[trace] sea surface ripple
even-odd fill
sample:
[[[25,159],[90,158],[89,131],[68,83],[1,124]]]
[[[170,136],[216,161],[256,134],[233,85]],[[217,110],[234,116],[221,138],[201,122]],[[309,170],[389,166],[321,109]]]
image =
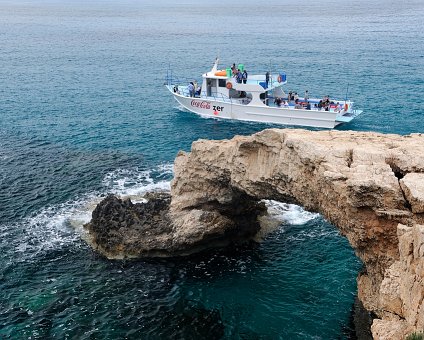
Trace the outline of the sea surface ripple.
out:
[[[347,242],[325,219],[300,207],[269,201],[271,213],[280,220],[279,227],[260,242],[227,249],[214,250],[183,258],[128,261],[108,261],[85,245],[82,225],[88,221],[95,205],[110,192],[137,200],[148,190],[169,190],[173,172],[172,163],[179,149],[189,151],[192,142],[200,138],[222,139],[251,134],[274,125],[203,119],[181,109],[166,92],[163,83],[168,67],[181,77],[197,77],[210,68],[218,53],[224,66],[243,62],[249,72],[264,72],[269,68],[286,71],[290,89],[303,93],[307,88],[313,96],[350,97],[365,114],[339,129],[405,134],[422,132],[424,66],[423,37],[424,3],[418,0],[394,1],[336,0],[284,2],[273,0],[260,4],[256,1],[176,1],[97,0],[93,1],[49,0],[10,1],[0,0],[0,295],[0,338],[21,339],[199,339],[336,339],[352,337],[351,311],[356,292],[356,276],[362,265]]]

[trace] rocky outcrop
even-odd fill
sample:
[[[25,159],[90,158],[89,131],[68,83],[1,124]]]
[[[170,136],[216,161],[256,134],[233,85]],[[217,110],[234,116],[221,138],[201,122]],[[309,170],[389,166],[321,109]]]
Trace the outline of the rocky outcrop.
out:
[[[95,209],[92,214],[92,220],[84,226],[89,231],[89,243],[97,250],[109,258],[139,257],[141,253],[147,256],[155,256],[163,251],[167,252],[172,245],[167,236],[172,229],[170,221],[167,214],[169,208],[170,198],[169,194],[161,193],[148,195],[146,203],[133,204],[129,199],[122,200],[112,195],[107,196]]]
[[[251,239],[260,229],[258,217],[266,212],[265,205],[244,195],[236,195],[236,200],[241,200],[245,203],[233,209],[218,206],[212,202],[199,209],[194,209],[188,213],[180,214],[176,213],[171,216],[169,213],[170,195],[166,193],[150,193],[145,196],[147,202],[133,204],[130,199],[122,200],[113,195],[107,196],[95,209],[92,214],[92,220],[84,226],[88,233],[87,241],[98,251],[110,259],[145,257],[163,257],[181,255],[187,255],[208,248],[226,246],[230,244]],[[178,226],[174,220],[178,220]]]
[[[358,275],[358,296],[365,308],[378,316],[372,327],[374,338],[398,338],[421,327],[423,318],[422,257],[420,230],[424,224],[424,136],[417,134],[403,136],[361,132],[286,130],[269,129],[248,137],[236,136],[232,140],[218,141],[201,140],[193,143],[191,153],[180,152],[175,161],[175,175],[171,191],[172,198],[166,217],[171,224],[168,235],[171,252],[184,253],[191,249],[199,249],[212,241],[216,244],[225,244],[228,236],[250,236],[258,229],[257,220],[260,210],[255,202],[265,198],[302,205],[305,209],[320,213],[337,227],[347,238],[364,265],[364,270]],[[150,254],[147,249],[140,253]]]
[[[379,306],[382,316],[382,320],[375,320],[372,326],[372,331],[375,339],[401,339],[406,334],[424,330],[424,232],[424,225],[418,225],[408,226],[399,224],[397,228],[397,232],[399,239],[399,250],[400,258],[396,261],[386,270],[384,278],[380,286],[379,295]]]
[[[227,206],[233,201],[232,192],[242,192],[257,199],[271,199],[299,204],[311,211],[319,212],[337,227],[347,238],[365,265],[358,278],[358,295],[365,308],[377,316],[373,330],[377,339],[389,321],[394,338],[421,327],[418,321],[424,317],[422,306],[422,272],[410,269],[408,262],[400,258],[398,224],[404,225],[415,230],[417,224],[424,224],[423,206],[424,202],[424,135],[414,134],[409,136],[387,135],[360,132],[285,130],[270,129],[248,137],[237,136],[229,141],[211,141],[201,140],[193,143],[191,153],[180,152],[175,161],[175,178],[172,184],[172,200],[169,211],[178,218],[173,221],[178,223],[182,216],[213,202]],[[419,247],[420,242],[416,232],[411,232],[418,241],[408,243]],[[413,288],[415,292],[408,297],[405,292]]]

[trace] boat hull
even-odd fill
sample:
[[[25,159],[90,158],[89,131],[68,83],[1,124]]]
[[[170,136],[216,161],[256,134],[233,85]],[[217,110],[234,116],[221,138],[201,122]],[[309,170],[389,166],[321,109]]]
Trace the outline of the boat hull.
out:
[[[199,98],[187,97],[173,92],[174,97],[178,103],[188,110],[197,114],[203,117],[238,120],[287,125],[306,126],[322,128],[333,128],[340,123],[336,121],[337,112],[298,109],[290,108],[286,108],[270,107],[265,105],[261,106],[247,105],[231,102],[224,102],[206,98]]]

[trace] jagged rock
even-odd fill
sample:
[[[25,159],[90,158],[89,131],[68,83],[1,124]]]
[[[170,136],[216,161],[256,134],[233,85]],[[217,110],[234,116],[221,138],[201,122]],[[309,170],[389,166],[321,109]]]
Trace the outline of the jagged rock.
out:
[[[107,258],[118,258],[147,256],[154,257],[185,255],[212,247],[225,246],[229,244],[250,239],[257,233],[260,227],[258,217],[265,212],[265,205],[249,198],[245,195],[239,199],[244,203],[238,205],[218,208],[212,203],[205,205],[200,209],[193,209],[182,214],[174,213],[172,218],[169,213],[170,194],[164,193],[150,193],[146,196],[147,202],[133,204],[129,199],[123,200],[113,195],[108,196],[98,204],[92,214],[92,220],[84,226],[89,233],[88,242]],[[180,222],[177,226],[175,221]]]
[[[408,201],[411,205],[412,212],[417,213],[424,213],[424,173],[408,173],[400,181],[401,186],[403,190]]]
[[[376,319],[373,323],[371,327],[372,335],[375,340],[400,340],[405,338],[405,334],[411,333],[410,332],[405,321],[399,320],[382,320]]]
[[[202,249],[207,245],[228,243],[228,238],[237,238],[245,231],[245,236],[251,236],[258,228],[257,219],[261,212],[256,202],[262,199],[272,199],[301,205],[308,210],[320,213],[337,227],[347,238],[364,265],[364,270],[358,275],[358,295],[365,308],[377,316],[373,328],[375,337],[385,338],[377,334],[385,334],[384,326],[389,334],[403,334],[424,326],[424,311],[422,295],[424,238],[420,225],[424,224],[423,195],[422,181],[424,172],[424,136],[420,134],[405,136],[346,131],[314,131],[283,129],[269,129],[251,136],[236,136],[232,140],[216,141],[201,140],[194,142],[190,153],[179,152],[174,165],[175,176],[171,186],[172,199],[165,217],[172,223],[168,237],[168,253],[183,253]],[[112,225],[110,235],[114,236],[120,229]]]
[[[424,222],[422,211],[422,179],[424,175],[424,136],[420,134],[405,136],[358,132],[288,130],[269,129],[248,137],[236,136],[232,140],[218,141],[201,140],[193,143],[191,153],[179,152],[174,167],[175,177],[172,183],[172,199],[170,207],[171,214],[182,215],[200,204],[204,206],[208,202],[217,202],[224,205],[233,199],[233,192],[243,192],[257,199],[272,199],[299,204],[311,211],[319,212],[337,227],[346,236],[365,267],[358,277],[358,295],[365,308],[384,320],[400,320],[392,333],[413,330],[418,320],[424,319],[424,310],[417,308],[422,293],[416,282],[402,280],[419,274],[416,270],[407,277],[399,264],[394,263],[399,260],[399,242],[397,227],[399,223],[410,226]],[[415,293],[409,297],[401,295],[406,287]],[[414,246],[415,252],[420,255],[424,248]],[[411,311],[411,316],[406,312],[405,307]]]
[[[136,257],[141,254],[154,255],[163,251],[166,253],[171,246],[171,242],[167,236],[172,230],[172,224],[167,215],[169,208],[170,194],[164,194],[150,195],[147,203],[141,203],[133,204],[129,199],[125,200],[121,200],[113,195],[108,195],[95,209],[92,214],[92,220],[84,226],[89,231],[90,241],[96,249],[110,258]]]

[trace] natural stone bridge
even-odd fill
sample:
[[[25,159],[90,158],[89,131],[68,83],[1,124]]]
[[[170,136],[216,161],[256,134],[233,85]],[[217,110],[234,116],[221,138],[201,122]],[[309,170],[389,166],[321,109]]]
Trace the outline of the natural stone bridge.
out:
[[[107,255],[128,254],[133,256],[188,253],[215,244],[225,244],[242,236],[251,237],[258,229],[257,217],[264,211],[258,200],[269,199],[299,204],[309,211],[319,212],[345,235],[364,265],[364,270],[358,275],[358,296],[367,310],[374,312],[377,317],[372,326],[374,338],[399,339],[414,330],[424,330],[424,136],[420,134],[404,136],[357,132],[289,130],[269,129],[248,137],[237,136],[231,140],[219,141],[201,140],[193,143],[191,153],[180,152],[175,161],[175,177],[172,184],[170,205],[158,210],[156,221],[165,221],[161,227],[148,226],[138,218],[130,202],[108,202],[116,207],[123,203],[134,221],[124,226],[118,221],[108,229],[94,218],[106,210],[102,222],[108,219],[108,209],[97,208],[93,215],[93,221],[87,226],[98,249]],[[117,235],[120,242],[112,246],[106,242]],[[131,230],[129,239],[123,236]],[[139,243],[144,238],[147,242]]]

